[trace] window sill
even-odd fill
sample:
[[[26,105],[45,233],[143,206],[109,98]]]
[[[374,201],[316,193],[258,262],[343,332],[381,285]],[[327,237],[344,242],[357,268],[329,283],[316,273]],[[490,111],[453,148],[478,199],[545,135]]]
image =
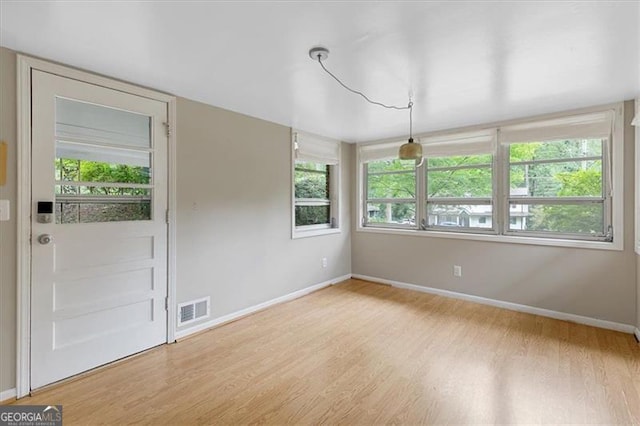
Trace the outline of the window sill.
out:
[[[538,237],[525,237],[506,235],[494,235],[439,231],[424,231],[411,229],[376,228],[359,226],[356,232],[369,233],[401,235],[418,237],[439,238],[482,241],[488,242],[532,245],[601,250],[623,251],[623,242],[620,238],[615,242],[588,241],[544,238]]]
[[[326,235],[337,234],[341,233],[341,228],[323,228],[315,229],[295,229],[292,235],[292,239],[296,239],[312,237]]]

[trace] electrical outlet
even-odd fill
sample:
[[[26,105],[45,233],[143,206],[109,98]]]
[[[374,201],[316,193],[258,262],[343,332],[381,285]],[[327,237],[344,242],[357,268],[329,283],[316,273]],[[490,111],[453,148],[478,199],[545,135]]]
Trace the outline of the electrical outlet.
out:
[[[328,264],[328,262],[326,257],[323,257],[321,260],[321,264],[323,268],[326,268]]]
[[[453,275],[456,277],[461,277],[462,275],[462,267],[459,265],[454,265],[453,268]]]

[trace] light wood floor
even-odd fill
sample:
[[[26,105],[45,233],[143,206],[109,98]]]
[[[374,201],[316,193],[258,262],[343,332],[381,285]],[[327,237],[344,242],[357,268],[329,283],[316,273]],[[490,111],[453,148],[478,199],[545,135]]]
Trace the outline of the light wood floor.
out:
[[[640,347],[632,336],[506,310],[354,280],[272,308],[173,345],[165,345],[114,366],[16,402],[20,404],[62,404],[65,424],[108,424],[153,423],[181,425],[193,424],[292,423],[366,424],[471,423],[577,423],[640,424]]]

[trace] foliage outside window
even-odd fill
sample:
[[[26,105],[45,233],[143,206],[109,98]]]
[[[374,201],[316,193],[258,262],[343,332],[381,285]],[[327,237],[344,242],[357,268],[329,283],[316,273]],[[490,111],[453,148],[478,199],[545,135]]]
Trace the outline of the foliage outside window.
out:
[[[552,233],[599,238],[607,237],[609,222],[605,214],[607,210],[604,183],[604,156],[606,139],[596,139],[565,139],[541,142],[517,143],[509,145],[509,205],[516,208],[510,211],[510,231],[523,231],[541,233]]]
[[[428,222],[427,227],[440,228],[448,230],[493,230],[492,216],[493,208],[493,157],[490,153],[483,155],[459,155],[430,158],[426,159],[426,201]]]
[[[331,166],[322,163],[300,162],[296,162],[295,167],[295,223],[296,227],[314,225],[330,225],[331,219],[330,184],[331,170]]]
[[[415,162],[406,160],[390,159],[388,160],[373,161],[366,164],[367,195],[366,204],[366,219],[367,223],[392,226],[411,226],[416,224],[416,175]]]
[[[395,159],[400,142],[360,145],[359,152],[363,183],[362,227],[402,227],[418,230],[526,236],[570,240],[613,241],[613,223],[620,223],[620,200],[616,201],[616,217],[611,192],[614,182],[610,163],[615,140],[618,151],[622,143],[619,127],[613,127],[613,116],[621,111],[618,106],[609,110],[569,116],[456,134],[446,134],[420,139],[426,156],[421,166]]]
[[[61,224],[145,220],[151,220],[151,193],[152,189],[150,171],[149,167],[67,158],[55,158],[56,190],[56,222]]]

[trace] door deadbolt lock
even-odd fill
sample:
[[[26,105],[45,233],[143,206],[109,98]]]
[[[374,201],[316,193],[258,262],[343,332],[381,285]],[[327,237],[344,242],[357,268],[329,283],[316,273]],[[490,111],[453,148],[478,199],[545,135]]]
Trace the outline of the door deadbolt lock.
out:
[[[52,223],[53,221],[53,202],[49,201],[39,201],[37,204],[37,222],[45,224]]]
[[[51,235],[47,234],[43,234],[38,237],[38,242],[43,245],[46,245],[50,243],[53,239]]]

